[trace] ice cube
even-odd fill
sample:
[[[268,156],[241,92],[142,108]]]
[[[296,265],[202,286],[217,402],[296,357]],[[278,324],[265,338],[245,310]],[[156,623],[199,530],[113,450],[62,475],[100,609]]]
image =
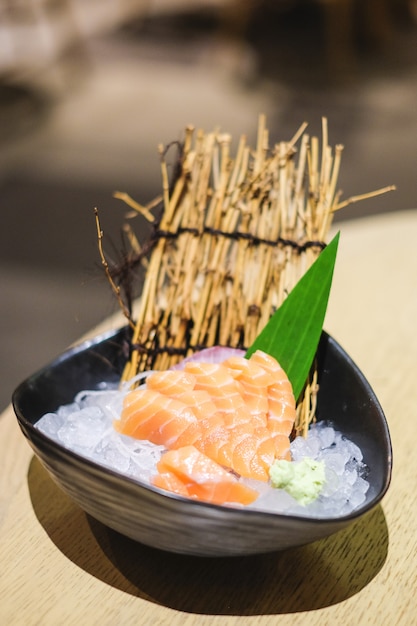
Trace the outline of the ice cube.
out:
[[[59,429],[57,434],[62,443],[67,447],[76,446],[83,448],[91,448],[97,445],[101,438],[106,427],[101,410],[97,407],[89,407],[70,414],[65,422]]]

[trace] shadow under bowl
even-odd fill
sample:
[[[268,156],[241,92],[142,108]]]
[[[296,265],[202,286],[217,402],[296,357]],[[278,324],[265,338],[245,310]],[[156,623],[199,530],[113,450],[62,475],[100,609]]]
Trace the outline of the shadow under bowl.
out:
[[[118,382],[126,360],[129,343],[128,329],[124,328],[83,343],[67,351],[47,366],[20,384],[13,394],[13,405],[21,430],[43,465],[60,487],[86,512],[109,527],[128,537],[153,547],[172,552],[208,557],[243,555],[271,552],[310,543],[339,531],[370,511],[379,503],[389,487],[392,464],[391,441],[384,413],[371,387],[359,369],[335,340],[323,331],[317,354],[319,383],[317,419],[332,422],[334,427],[359,446],[369,470],[367,478],[370,484],[365,502],[349,515],[321,519],[218,506],[172,495],[103,467],[74,453],[43,435],[34,425],[46,413],[55,411],[59,406],[72,402],[78,391],[99,388],[103,382]]]

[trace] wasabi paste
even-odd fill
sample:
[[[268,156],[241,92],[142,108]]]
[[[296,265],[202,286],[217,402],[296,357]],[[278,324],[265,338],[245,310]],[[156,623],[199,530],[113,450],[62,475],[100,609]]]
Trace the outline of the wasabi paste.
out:
[[[321,491],[325,481],[325,466],[324,461],[319,461],[309,458],[305,458],[297,462],[282,460],[276,460],[270,469],[270,475],[272,486],[275,488],[283,489],[304,506],[316,500]]]

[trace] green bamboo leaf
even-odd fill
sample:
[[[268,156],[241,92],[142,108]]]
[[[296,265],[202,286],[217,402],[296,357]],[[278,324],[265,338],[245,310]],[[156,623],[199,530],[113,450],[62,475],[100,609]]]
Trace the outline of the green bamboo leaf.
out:
[[[270,319],[246,353],[246,358],[259,349],[273,356],[283,368],[292,384],[295,397],[298,398],[304,386],[316,352],[322,330],[329,297],[335,264],[340,232],[333,239],[323,250],[315,261],[294,287],[281,305]]]

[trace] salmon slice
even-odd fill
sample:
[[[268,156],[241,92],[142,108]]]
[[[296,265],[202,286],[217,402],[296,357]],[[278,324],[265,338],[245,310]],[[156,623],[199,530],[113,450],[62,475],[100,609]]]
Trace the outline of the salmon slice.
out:
[[[204,419],[215,414],[218,410],[210,395],[206,390],[196,389],[187,390],[177,395],[176,398],[188,406],[195,414],[198,420]]]
[[[271,441],[274,448],[275,458],[280,459],[291,461],[290,441],[288,436],[284,434],[279,434],[272,435]]]
[[[244,477],[253,478],[263,481],[268,481],[268,468],[263,465],[263,461],[258,452],[260,444],[259,438],[252,433],[246,436],[235,439],[233,432],[231,439],[231,446],[233,449],[233,468],[235,472]]]
[[[220,413],[217,412],[207,417],[197,420],[197,422],[190,424],[178,437],[175,443],[170,447],[175,448],[182,447],[186,445],[194,445],[200,449],[202,449],[203,443],[211,433],[214,433],[218,429],[224,427],[224,421]]]
[[[167,371],[156,371],[146,378],[146,384],[147,388],[155,390],[172,397],[193,390],[195,386],[195,378],[191,375],[183,371],[165,370]]]
[[[240,383],[242,396],[252,416],[263,416],[266,424],[266,418],[269,408],[267,387],[271,382],[271,375],[253,361],[242,357],[231,357],[223,363],[229,370],[234,379]]]
[[[237,478],[192,446],[186,446],[176,450],[171,450],[164,454],[157,466],[159,474],[151,481],[155,485],[176,493],[180,493],[180,482],[184,485],[188,496],[194,498],[215,504],[236,503],[247,505],[253,502],[259,495],[257,491],[239,482]]]
[[[173,473],[168,471],[164,471],[152,477],[152,484],[157,487],[177,494],[186,497],[190,497],[185,483]]]
[[[194,376],[196,380],[195,389],[207,390],[218,410],[225,412],[230,412],[234,413],[239,412],[243,415],[249,415],[247,407],[240,392],[240,388],[238,384],[231,375],[228,370],[224,365],[216,363],[205,363],[190,361],[185,366],[184,371]]]
[[[236,448],[242,441],[252,435],[253,429],[247,424],[242,424],[232,429],[225,426],[216,428],[207,434],[201,442],[197,442],[196,446],[205,454],[218,463],[223,466],[238,473],[236,466],[236,461],[238,457],[235,458]]]
[[[276,457],[275,453],[276,449],[273,438],[266,427],[255,428],[250,424],[240,424],[232,428],[218,426],[208,433],[205,437],[195,442],[196,448],[224,467],[242,476],[268,482],[269,476],[269,469]]]
[[[204,437],[200,440],[196,441],[195,445],[198,449],[200,451],[219,464],[229,469],[233,469],[233,449],[231,446],[231,430],[222,424],[206,433]]]
[[[195,415],[184,403],[153,390],[139,388],[126,396],[120,420],[115,422],[115,427],[120,433],[140,439],[145,439],[159,445],[163,445],[169,448],[173,445],[183,431],[191,424],[197,422]]]
[[[279,455],[280,451],[275,442],[274,438],[267,427],[260,427],[255,429],[255,433],[254,433],[258,440],[258,445],[257,456],[261,465],[265,470],[267,475],[267,481],[269,478],[269,469],[275,460],[277,458],[281,458]],[[288,449],[289,451],[289,440],[287,436],[287,441]]]
[[[277,400],[278,401],[271,401],[271,410],[268,417],[267,425],[272,434],[283,434],[289,437],[293,429],[296,415],[295,403],[293,406],[285,404]],[[272,391],[270,397],[272,396]]]
[[[233,471],[244,477],[265,481],[269,481],[269,469],[276,457],[277,448],[269,431],[265,426],[259,426],[245,433],[243,428],[234,428],[231,433],[228,445],[228,450],[231,457],[231,462],[230,466]]]
[[[296,417],[296,401],[293,393],[292,386],[285,372],[276,360],[271,356],[257,349],[251,356],[249,360],[260,366],[266,373],[270,375],[270,381],[267,386],[268,400],[269,409],[268,412],[268,427],[273,435],[283,434],[289,436],[293,428]]]

